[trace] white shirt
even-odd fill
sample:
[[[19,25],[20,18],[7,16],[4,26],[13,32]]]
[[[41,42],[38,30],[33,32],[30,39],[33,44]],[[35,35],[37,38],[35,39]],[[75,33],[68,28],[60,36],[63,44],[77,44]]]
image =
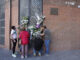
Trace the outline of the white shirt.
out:
[[[15,39],[17,38],[17,34],[16,30],[13,30],[12,28],[11,32],[12,38]]]

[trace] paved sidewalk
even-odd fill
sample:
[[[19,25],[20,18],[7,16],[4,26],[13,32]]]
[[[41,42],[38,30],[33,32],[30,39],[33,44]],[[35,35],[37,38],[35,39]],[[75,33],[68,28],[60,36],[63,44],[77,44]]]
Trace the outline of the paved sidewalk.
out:
[[[11,51],[9,51],[5,49],[0,48],[0,60],[80,60],[80,50],[67,51],[59,52],[52,53],[48,56],[44,56],[46,55],[39,57],[40,56],[34,57],[33,56],[23,59],[20,58],[20,55],[17,55],[17,58],[13,58],[11,55]]]

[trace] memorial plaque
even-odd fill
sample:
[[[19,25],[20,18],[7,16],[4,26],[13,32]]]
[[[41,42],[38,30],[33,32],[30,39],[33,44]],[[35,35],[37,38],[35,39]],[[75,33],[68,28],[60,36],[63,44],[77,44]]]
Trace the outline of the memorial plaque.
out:
[[[58,8],[51,8],[50,13],[52,15],[58,15]]]

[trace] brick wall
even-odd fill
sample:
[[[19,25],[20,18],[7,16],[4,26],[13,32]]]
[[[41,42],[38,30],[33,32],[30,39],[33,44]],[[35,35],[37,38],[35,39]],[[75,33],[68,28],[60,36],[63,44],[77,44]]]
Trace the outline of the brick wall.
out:
[[[17,27],[18,27],[18,0],[12,0],[11,5],[11,13],[10,10],[10,0],[6,0],[5,9],[5,46],[4,47],[9,49],[10,47],[10,33],[9,35],[10,31],[10,17],[11,19],[11,26],[13,26],[13,25]],[[11,14],[11,15],[10,16],[10,14]]]
[[[52,4],[48,3],[50,4],[46,3],[47,2],[48,1],[51,2],[50,1],[50,0],[47,0],[47,1],[45,2],[46,1],[44,0],[43,4],[44,2],[43,6],[43,13],[46,17],[44,24],[47,24],[45,25],[49,28],[47,29],[50,29],[52,37],[51,42],[51,50],[54,51],[58,51],[63,50],[61,51],[65,50],[69,50],[80,49],[80,26],[79,28],[80,24],[80,9],[79,9],[75,7],[65,6]],[[50,9],[53,8],[58,8],[58,15],[50,15]]]
[[[44,24],[47,24],[45,25],[49,28],[47,29],[50,29],[51,33],[51,38],[52,36],[51,43],[51,50],[54,51],[67,50],[80,49],[80,34],[79,30],[80,32],[80,26],[79,28],[80,24],[80,9],[76,8],[77,7],[65,6],[65,5],[60,3],[59,5],[57,2],[58,0],[43,0],[43,13],[46,17]],[[10,22],[9,24],[10,18],[10,8],[9,1],[6,5],[5,14],[5,47],[9,48],[9,28]],[[12,25],[18,26],[18,0],[14,0],[12,3],[12,16],[11,14],[12,20]],[[50,13],[50,9],[52,8],[58,8],[58,15],[51,15]],[[49,3],[51,2],[56,2],[55,4]],[[61,2],[62,0],[58,1]]]
[[[9,49],[9,42],[10,44],[9,35],[10,28],[9,30],[10,24],[10,0],[6,0],[5,9],[5,46],[4,47]]]
[[[16,26],[17,28],[18,24],[18,0],[12,0],[12,17],[11,15],[12,19],[12,25]]]

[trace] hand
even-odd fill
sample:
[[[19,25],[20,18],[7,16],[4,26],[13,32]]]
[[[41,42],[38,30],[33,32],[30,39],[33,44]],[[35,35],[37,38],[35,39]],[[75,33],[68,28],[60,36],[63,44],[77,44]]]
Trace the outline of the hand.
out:
[[[13,38],[13,42],[17,42],[14,40]]]
[[[11,37],[10,35],[10,39],[13,39],[12,35]]]
[[[17,42],[14,40],[13,38],[13,42]]]

